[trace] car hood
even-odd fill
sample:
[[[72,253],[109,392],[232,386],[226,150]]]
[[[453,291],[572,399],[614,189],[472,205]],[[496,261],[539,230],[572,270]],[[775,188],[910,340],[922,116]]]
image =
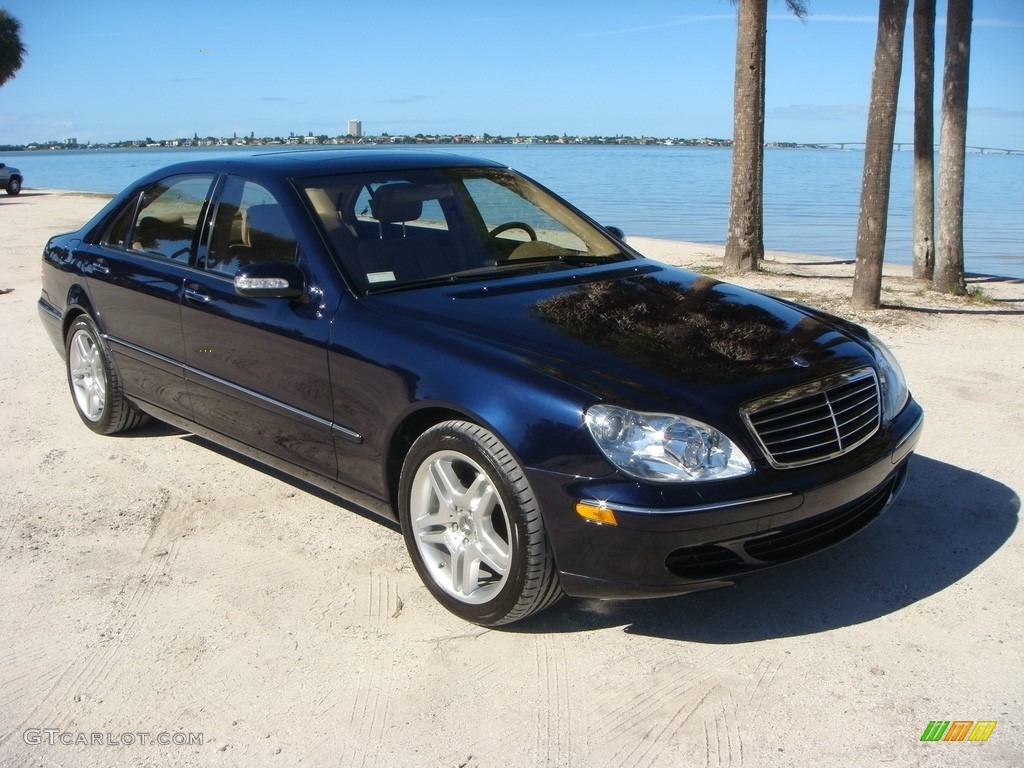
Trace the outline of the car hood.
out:
[[[465,285],[401,291],[370,297],[387,304],[390,315],[398,314],[420,333],[434,325],[450,349],[462,343],[483,343],[497,356],[508,355],[591,392],[595,397],[633,407],[670,408],[684,400],[704,412],[735,405],[788,387],[873,362],[864,335],[856,326],[816,311],[685,270],[642,260],[619,265]]]

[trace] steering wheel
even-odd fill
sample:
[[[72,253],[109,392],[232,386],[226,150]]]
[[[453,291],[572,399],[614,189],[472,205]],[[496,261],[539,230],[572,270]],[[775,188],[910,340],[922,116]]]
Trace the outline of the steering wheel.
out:
[[[537,241],[538,238],[535,230],[529,224],[519,221],[510,221],[497,226],[487,234],[485,241],[488,244],[501,234],[509,230],[518,229],[525,231],[532,241]]]

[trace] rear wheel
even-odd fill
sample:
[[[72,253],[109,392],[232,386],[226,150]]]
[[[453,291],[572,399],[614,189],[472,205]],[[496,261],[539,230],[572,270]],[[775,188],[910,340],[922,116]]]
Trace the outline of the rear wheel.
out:
[[[93,321],[85,314],[74,321],[68,331],[66,361],[68,382],[76,409],[83,422],[92,430],[101,434],[111,434],[135,428],[147,422],[149,417],[136,409],[124,396],[109,354]]]
[[[403,466],[399,504],[403,532],[408,551],[424,584],[447,609],[465,619],[489,627],[516,621],[552,605],[562,596],[553,557],[538,506],[523,470],[494,434],[465,421],[450,421],[432,427],[414,443]]]

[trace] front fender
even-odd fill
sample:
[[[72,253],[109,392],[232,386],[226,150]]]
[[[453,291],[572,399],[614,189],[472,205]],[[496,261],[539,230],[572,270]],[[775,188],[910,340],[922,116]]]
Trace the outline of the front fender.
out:
[[[605,476],[612,470],[598,453],[583,423],[583,412],[595,399],[586,390],[501,347],[492,346],[467,334],[437,327],[410,327],[347,303],[335,319],[328,353],[334,401],[334,422],[348,433],[358,435],[358,440],[338,441],[340,481],[387,499],[396,462],[399,467],[411,440],[434,423],[455,417],[479,424],[497,435],[522,466],[561,472],[571,465],[575,473]]]

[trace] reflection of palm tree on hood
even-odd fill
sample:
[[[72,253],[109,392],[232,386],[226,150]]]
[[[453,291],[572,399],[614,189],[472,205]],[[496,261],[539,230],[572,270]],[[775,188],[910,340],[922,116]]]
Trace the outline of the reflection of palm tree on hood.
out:
[[[698,370],[709,376],[760,372],[790,366],[793,356],[804,355],[825,343],[830,345],[845,340],[838,334],[825,341],[831,330],[816,319],[777,303],[773,311],[735,295],[735,288],[700,275],[689,285],[659,281],[646,276],[630,280],[594,282],[536,303],[540,317],[570,337],[627,356],[653,370]]]

